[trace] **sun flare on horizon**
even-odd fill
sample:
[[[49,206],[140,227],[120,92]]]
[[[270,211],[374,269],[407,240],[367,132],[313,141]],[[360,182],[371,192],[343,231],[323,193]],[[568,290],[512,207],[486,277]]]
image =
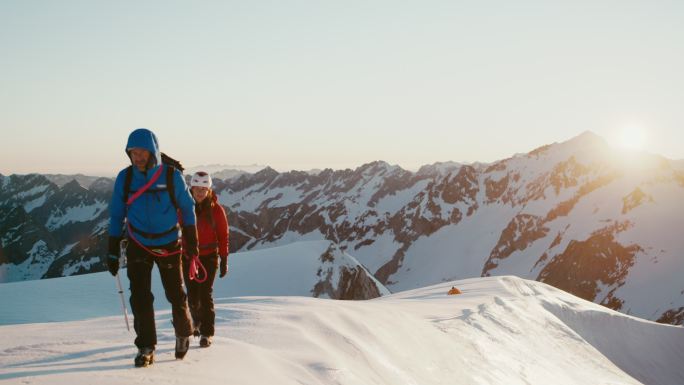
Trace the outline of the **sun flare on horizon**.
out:
[[[622,128],[617,134],[615,142],[616,146],[622,149],[636,151],[641,151],[646,147],[647,137],[646,131],[642,128],[638,126],[630,125]]]

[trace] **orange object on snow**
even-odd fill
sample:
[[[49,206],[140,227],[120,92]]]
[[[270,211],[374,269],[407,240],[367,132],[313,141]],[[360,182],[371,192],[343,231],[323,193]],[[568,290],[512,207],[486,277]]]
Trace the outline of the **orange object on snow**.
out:
[[[452,286],[453,287],[449,290],[448,295],[454,295],[463,293],[459,290],[459,289]]]

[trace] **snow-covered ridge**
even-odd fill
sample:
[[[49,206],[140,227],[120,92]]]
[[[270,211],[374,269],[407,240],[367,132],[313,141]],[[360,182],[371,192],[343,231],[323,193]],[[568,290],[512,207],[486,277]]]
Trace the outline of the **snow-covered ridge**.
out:
[[[53,211],[45,224],[48,230],[52,231],[70,223],[91,221],[95,219],[108,208],[109,201],[95,201],[95,203],[91,205],[84,205],[83,202],[79,202],[78,206],[68,207]]]
[[[201,384],[230,382],[240,384],[476,384],[637,384],[662,385],[679,384],[684,381],[684,334],[682,328],[657,324],[627,316],[588,302],[543,284],[508,276],[453,281],[367,301],[342,301],[297,297],[226,297],[216,293],[217,327],[214,343],[210,349],[195,348],[196,340],[183,362],[172,360],[174,339],[170,310],[157,311],[159,341],[154,367],[142,370],[131,367],[135,350],[121,315],[58,323],[0,326],[0,379],[18,383],[30,379],[45,384],[65,385],[81,381],[86,370],[90,381],[103,385],[133,382]],[[61,286],[71,280],[89,279],[90,286],[75,301],[95,293],[117,310],[119,305],[112,279],[103,273],[20,284],[32,295],[39,296],[49,308],[55,300],[64,301]],[[446,292],[454,285],[463,293],[449,297]],[[39,290],[31,290],[29,285],[48,285]]]

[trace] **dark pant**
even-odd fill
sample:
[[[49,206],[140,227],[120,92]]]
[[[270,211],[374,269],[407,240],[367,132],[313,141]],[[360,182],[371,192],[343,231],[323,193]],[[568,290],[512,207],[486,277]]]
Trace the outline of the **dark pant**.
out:
[[[134,242],[129,242],[127,249],[127,275],[129,279],[131,292],[130,303],[134,318],[134,327],[136,334],[135,345],[140,348],[146,347],[154,348],[157,342],[154,310],[153,305],[154,297],[151,290],[151,274],[154,263],[157,264],[167,300],[172,304],[172,318],[176,336],[186,337],[192,335],[192,326],[187,301],[187,297],[182,286],[182,279],[181,258],[180,254],[164,257],[154,257],[141,248]],[[179,245],[173,244],[164,249],[172,251],[179,249]]]
[[[207,256],[201,256],[200,260],[207,272],[207,277],[205,281],[201,283],[195,281],[191,281],[189,277],[189,261],[184,259],[184,276],[188,294],[188,300],[194,324],[199,326],[199,331],[201,335],[208,336],[213,336],[215,331],[215,313],[213,297],[213,284],[216,276],[219,258],[215,253]],[[203,278],[201,269],[199,279]]]

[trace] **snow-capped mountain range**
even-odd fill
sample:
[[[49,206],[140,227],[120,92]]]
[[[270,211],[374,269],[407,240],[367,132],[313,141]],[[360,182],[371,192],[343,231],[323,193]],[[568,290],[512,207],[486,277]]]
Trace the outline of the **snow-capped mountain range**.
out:
[[[684,167],[681,162],[642,153],[628,153],[613,149],[601,138],[588,132],[565,142],[555,143],[490,164],[437,163],[413,172],[382,162],[373,162],[352,170],[323,170],[316,174],[295,171],[280,173],[268,167],[258,172],[215,181],[216,192],[229,213],[232,251],[258,250],[305,240],[328,240],[353,257],[393,293],[457,279],[510,274],[547,283],[613,309],[648,319],[677,324],[684,322],[684,245],[678,231],[684,227]],[[111,192],[111,180],[98,180],[87,190],[68,184],[60,188],[39,175],[21,176],[0,177],[0,232],[2,243],[0,272],[4,281],[66,275],[104,269],[94,258],[101,254],[105,246],[107,187]],[[73,200],[69,204],[54,198],[69,186]],[[71,235],[68,242],[55,232],[60,230]],[[79,201],[74,190],[82,193]]]
[[[101,258],[106,252],[106,240],[108,225],[108,205],[114,181],[108,178],[100,178],[92,182],[88,189],[84,188],[74,179],[60,187],[43,175],[32,174],[24,176],[17,175],[5,176],[0,175],[0,282],[57,277],[102,270]]]

